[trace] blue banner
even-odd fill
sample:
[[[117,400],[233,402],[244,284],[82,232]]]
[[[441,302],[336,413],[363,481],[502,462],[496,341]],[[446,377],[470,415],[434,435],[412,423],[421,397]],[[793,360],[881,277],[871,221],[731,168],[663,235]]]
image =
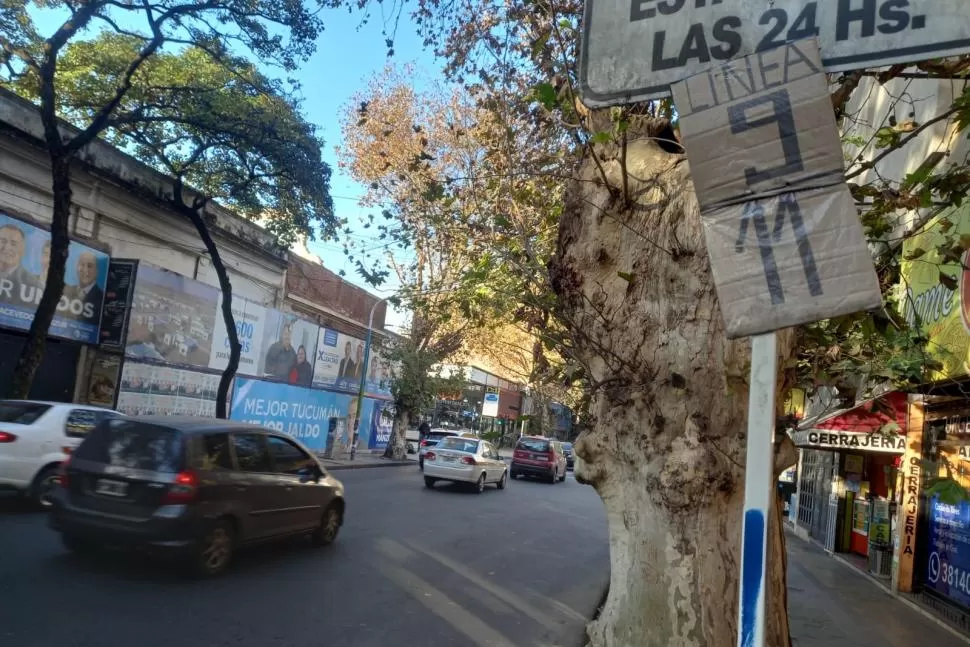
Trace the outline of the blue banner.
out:
[[[230,419],[259,425],[281,431],[299,440],[310,449],[322,453],[326,448],[326,440],[330,418],[347,418],[347,429],[352,431],[357,403],[356,396],[324,390],[307,388],[281,383],[241,377],[236,377],[230,412]],[[386,445],[387,437],[381,443],[382,426],[373,420],[377,401],[365,398],[359,431],[358,448],[379,448]]]
[[[925,581],[926,585],[963,606],[970,607],[970,503],[963,501],[955,505],[945,504],[935,497],[930,502],[928,534],[929,545],[927,569]]]
[[[23,330],[29,329],[44,289],[50,257],[50,232],[0,212],[0,325]],[[49,331],[49,335],[92,344],[98,343],[100,322],[108,271],[109,256],[105,253],[72,241],[69,246],[64,289]]]
[[[369,449],[381,449],[386,447],[389,441],[393,426],[395,408],[391,402],[369,400],[364,403],[370,406],[371,410],[369,414],[371,422],[371,426],[368,445]]]

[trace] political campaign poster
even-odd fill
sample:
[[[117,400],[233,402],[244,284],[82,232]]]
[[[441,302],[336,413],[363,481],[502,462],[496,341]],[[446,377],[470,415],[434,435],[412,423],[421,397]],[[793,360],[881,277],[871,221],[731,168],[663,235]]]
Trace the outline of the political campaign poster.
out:
[[[180,368],[132,361],[128,360],[124,364],[116,409],[128,415],[162,415],[214,417],[216,409],[216,397],[221,376],[216,373],[209,373]]]
[[[332,388],[353,392],[358,391],[363,365],[365,341],[328,328],[320,328],[316,352],[312,382],[313,386]]]
[[[262,348],[265,321],[268,310],[262,305],[238,296],[233,296],[231,306],[237,335],[240,345],[240,356],[237,374],[248,375],[258,375]],[[230,342],[222,311],[222,293],[219,292],[214,324],[214,330],[208,367],[217,370],[224,370],[228,364],[230,352]]]
[[[294,315],[276,310],[267,310],[263,327],[261,347],[256,375],[285,382],[289,384],[308,387],[312,382],[319,328],[317,324],[301,319]]]
[[[126,357],[202,367],[209,367],[220,292],[216,288],[143,263],[138,268],[126,349]]]
[[[29,330],[44,290],[50,259],[50,233],[39,227],[0,212],[0,325],[21,330]],[[102,308],[108,271],[109,256],[103,252],[72,240],[69,247],[65,278],[65,287],[49,331],[51,336],[92,344],[98,343]]]

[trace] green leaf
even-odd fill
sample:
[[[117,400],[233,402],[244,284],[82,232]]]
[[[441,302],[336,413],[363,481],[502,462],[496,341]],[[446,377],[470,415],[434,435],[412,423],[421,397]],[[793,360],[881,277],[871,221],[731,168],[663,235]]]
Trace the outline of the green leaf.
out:
[[[536,85],[533,89],[533,95],[546,109],[551,110],[555,108],[558,104],[558,97],[555,89],[550,83],[544,82]]]
[[[625,272],[619,271],[618,270],[617,275],[629,283],[633,282],[634,278],[633,274]]]
[[[942,478],[936,480],[927,490],[927,494],[931,497],[935,496],[939,498],[942,503],[949,505],[957,505],[964,501],[970,500],[970,495],[967,490],[954,480],[949,478]]]
[[[596,133],[591,136],[590,141],[595,144],[603,144],[612,141],[613,137],[611,133],[607,131],[602,131]]]
[[[916,248],[911,250],[905,254],[904,259],[909,261],[918,259],[926,254],[926,250],[922,248]]]

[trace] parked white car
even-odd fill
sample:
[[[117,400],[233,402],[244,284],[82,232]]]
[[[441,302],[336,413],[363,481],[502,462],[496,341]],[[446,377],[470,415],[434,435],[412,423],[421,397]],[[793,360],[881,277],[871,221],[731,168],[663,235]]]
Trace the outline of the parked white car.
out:
[[[508,469],[498,452],[490,443],[473,437],[454,436],[441,439],[434,448],[427,451],[424,457],[424,478],[426,487],[431,488],[440,480],[475,484],[477,492],[482,493],[487,483],[495,483],[499,489],[505,489],[508,477]]]
[[[59,466],[93,427],[107,417],[123,416],[118,412],[109,409],[77,404],[34,401],[0,400],[0,488],[13,489],[27,495],[43,507],[49,506],[49,493],[55,485]]]

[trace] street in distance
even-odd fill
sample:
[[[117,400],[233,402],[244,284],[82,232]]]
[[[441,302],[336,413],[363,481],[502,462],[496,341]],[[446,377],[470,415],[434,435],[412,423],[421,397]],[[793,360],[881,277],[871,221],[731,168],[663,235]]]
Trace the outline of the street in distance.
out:
[[[786,42],[818,37],[825,71],[832,72],[936,58],[970,52],[970,21],[965,0],[784,0],[748,2],[737,0],[586,0],[580,64],[580,80],[583,102],[593,108],[670,96],[670,85],[717,63],[778,47]]]

